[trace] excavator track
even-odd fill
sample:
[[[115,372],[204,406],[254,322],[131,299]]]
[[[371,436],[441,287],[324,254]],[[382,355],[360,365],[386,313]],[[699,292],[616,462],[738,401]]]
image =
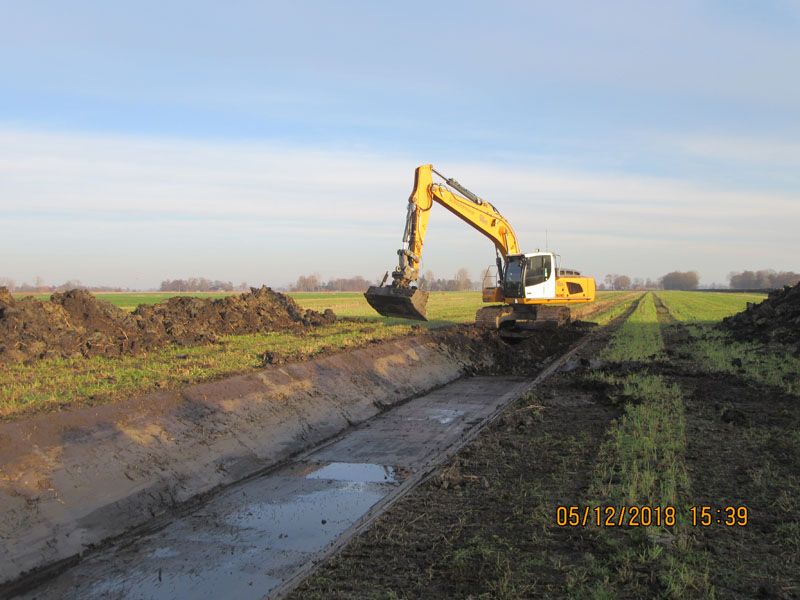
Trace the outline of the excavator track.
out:
[[[495,330],[499,329],[501,322],[513,313],[513,308],[506,305],[483,307],[477,311],[475,323],[477,327],[485,329]]]
[[[505,305],[487,307],[479,309],[476,314],[476,326],[480,328],[497,331],[501,338],[510,343],[516,343],[530,337],[537,329],[558,327],[569,323],[571,319],[569,307],[563,306],[528,305]]]

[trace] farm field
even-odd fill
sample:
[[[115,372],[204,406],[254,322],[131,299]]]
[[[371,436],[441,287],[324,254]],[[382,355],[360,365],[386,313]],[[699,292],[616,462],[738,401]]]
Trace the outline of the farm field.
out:
[[[532,390],[509,397],[502,414],[426,479],[403,496],[292,592],[294,598],[360,597],[574,597],[578,598],[791,597],[795,590],[800,519],[800,458],[797,454],[800,357],[763,326],[770,310],[792,322],[797,316],[778,301],[794,302],[799,294],[786,292],[720,326],[720,320],[765,297],[756,295],[655,292],[608,293],[573,312],[577,319],[601,324],[544,331],[516,347],[472,333],[468,325],[479,299],[477,294],[434,294],[431,299],[432,332],[424,344],[409,340],[391,356],[392,364],[402,364],[408,350],[472,357],[448,367],[456,378],[463,364],[472,365],[478,377],[458,380],[465,405],[482,381],[500,381]],[[2,366],[3,393],[13,392],[4,415],[7,440],[17,428],[29,439],[46,419],[59,432],[51,442],[69,457],[88,449],[81,436],[90,435],[110,447],[134,438],[158,466],[195,440],[184,415],[199,425],[199,454],[221,434],[249,440],[245,431],[276,431],[261,437],[280,445],[284,420],[272,411],[306,415],[305,406],[327,407],[349,432],[354,425],[328,397],[328,387],[373,360],[375,370],[359,375],[369,391],[378,384],[394,391],[397,377],[386,369],[385,345],[290,368],[271,368],[252,378],[231,380],[162,396],[178,417],[175,429],[160,429],[162,420],[132,428],[130,418],[161,403],[138,394],[219,378],[424,331],[422,327],[371,315],[356,295],[300,294],[295,300],[316,313],[299,310],[284,298],[265,291],[224,304],[226,310],[288,306],[295,316],[280,331],[221,336],[213,343],[172,346],[121,357],[41,359]],[[122,409],[130,413],[117,421],[121,436],[96,431],[80,420]],[[307,444],[306,435],[324,436],[330,415],[311,426],[301,425],[294,439]],[[433,372],[412,361],[405,366],[407,377],[433,377],[443,368],[435,357]],[[365,448],[342,444],[349,457],[378,465],[382,450],[372,459]],[[536,388],[526,386],[548,363],[561,369]],[[306,321],[328,307],[346,314],[339,321]],[[138,489],[137,471],[118,471],[122,485]],[[583,344],[576,355],[551,362],[579,339]],[[133,396],[134,400],[82,412],[67,409],[111,403]],[[251,402],[250,392],[270,381],[258,397],[275,403]],[[198,313],[209,305],[189,301],[176,304]],[[327,512],[302,526],[326,528]],[[118,560],[117,552],[99,549],[110,566]],[[302,483],[310,466],[301,459],[297,475]],[[749,322],[760,328],[755,336],[743,335]],[[191,540],[179,537],[176,548],[193,548]],[[362,392],[354,388],[337,396],[359,398]],[[378,432],[376,438],[392,447],[391,435]],[[265,422],[249,422],[260,406]],[[58,579],[49,598],[70,581]],[[387,462],[385,469],[401,469],[403,462]],[[175,531],[192,521],[176,518]],[[189,435],[174,447],[172,435]],[[26,415],[66,409],[66,414]],[[216,410],[203,408],[219,396]],[[213,476],[226,478],[227,466]],[[327,378],[311,388],[315,377]],[[376,427],[370,419],[362,431]]]
[[[288,331],[220,336],[216,343],[190,346],[169,346],[135,356],[54,358],[32,362],[0,365],[0,419],[9,419],[33,412],[75,406],[100,404],[156,389],[167,389],[254,370],[277,361],[302,360],[321,353],[356,347],[372,342],[413,334],[422,327],[433,328],[471,323],[481,303],[480,292],[434,292],[429,303],[429,322],[412,322],[382,317],[374,313],[360,293],[327,293],[291,294],[303,308],[318,310],[333,309],[342,319],[333,324],[317,327],[309,331]],[[576,318],[593,319],[603,324],[630,304],[639,294],[624,292],[601,292],[597,302],[576,308]],[[132,310],[134,301],[149,304],[166,299],[168,294],[121,294],[97,294],[98,298],[113,300],[116,306]]]
[[[359,317],[399,322],[381,317],[367,304],[361,292],[286,292],[304,308],[320,311],[330,308],[340,317]],[[465,292],[433,292],[428,305],[430,320],[425,326],[437,326],[443,324],[468,322],[474,319],[475,313],[482,305],[480,292],[469,291]],[[95,297],[128,311],[133,311],[140,304],[151,305],[176,297],[220,298],[237,294],[242,292],[115,292],[113,293],[94,293]],[[633,296],[639,292],[606,292],[602,291],[597,293],[597,302],[577,308],[579,312],[596,307],[616,298]],[[20,298],[29,296],[41,300],[47,300],[51,294],[14,294]]]
[[[716,326],[720,319],[761,298],[708,294],[659,292],[643,295],[633,309],[599,333],[570,368],[520,400],[436,474],[394,506],[296,590],[292,598],[421,597],[521,598],[526,597],[622,598],[790,598],[800,594],[800,486],[798,357],[778,347],[738,342]]]

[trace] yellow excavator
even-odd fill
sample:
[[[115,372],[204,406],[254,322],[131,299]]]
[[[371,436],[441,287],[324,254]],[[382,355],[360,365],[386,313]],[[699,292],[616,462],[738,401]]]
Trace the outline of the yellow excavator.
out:
[[[581,276],[577,271],[560,268],[557,255],[549,252],[522,253],[512,227],[494,206],[476,195],[451,178],[445,178],[429,164],[416,168],[414,187],[408,202],[408,210],[403,239],[404,247],[398,250],[399,264],[392,273],[392,283],[386,286],[388,271],[379,286],[371,286],[365,294],[368,303],[381,315],[426,321],[426,309],[429,293],[413,285],[418,281],[424,241],[433,202],[438,203],[491,240],[496,248],[496,273],[494,284],[483,288],[483,302],[496,304],[478,310],[475,321],[478,326],[499,330],[507,339],[526,336],[530,330],[542,325],[562,325],[570,320],[569,305],[595,301],[595,282],[593,278]],[[433,183],[434,174],[443,180],[445,184]]]

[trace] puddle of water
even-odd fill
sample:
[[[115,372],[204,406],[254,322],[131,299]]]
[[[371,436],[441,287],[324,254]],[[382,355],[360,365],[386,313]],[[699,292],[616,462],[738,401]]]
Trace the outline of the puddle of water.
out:
[[[368,463],[354,463],[332,462],[306,475],[307,479],[319,479],[367,483],[397,483],[394,467]]]
[[[337,538],[390,491],[392,487],[369,482],[341,482],[290,477],[282,480],[283,499],[279,501],[242,501],[243,496],[231,494],[195,514],[196,518],[179,521],[150,538],[151,542],[116,564],[99,561],[94,570],[95,579],[85,578],[50,594],[43,594],[44,598],[138,599],[163,600],[180,597],[209,599],[228,598],[260,600],[302,564]]]
[[[417,417],[409,417],[408,420],[418,421],[429,420],[433,420],[443,424],[449,424],[466,413],[462,410],[443,408],[430,408],[425,411],[426,413],[425,417],[421,418]]]
[[[171,558],[179,555],[180,553],[173,549],[168,547],[158,547],[150,554],[150,558],[158,559],[159,558]]]
[[[258,531],[266,546],[273,550],[287,550],[310,552],[319,550],[351,525],[373,505],[385,496],[388,491],[369,484],[351,483],[337,486],[333,488],[298,494],[284,502],[264,502],[248,504],[245,508],[225,517],[224,522],[239,531],[246,530]]]

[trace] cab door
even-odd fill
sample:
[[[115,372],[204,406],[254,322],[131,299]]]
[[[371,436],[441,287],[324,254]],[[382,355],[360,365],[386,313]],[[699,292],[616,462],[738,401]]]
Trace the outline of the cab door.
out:
[[[525,298],[534,300],[537,299],[555,299],[556,292],[555,262],[552,254],[547,253],[537,254],[538,255],[527,256],[527,263],[525,271]]]

